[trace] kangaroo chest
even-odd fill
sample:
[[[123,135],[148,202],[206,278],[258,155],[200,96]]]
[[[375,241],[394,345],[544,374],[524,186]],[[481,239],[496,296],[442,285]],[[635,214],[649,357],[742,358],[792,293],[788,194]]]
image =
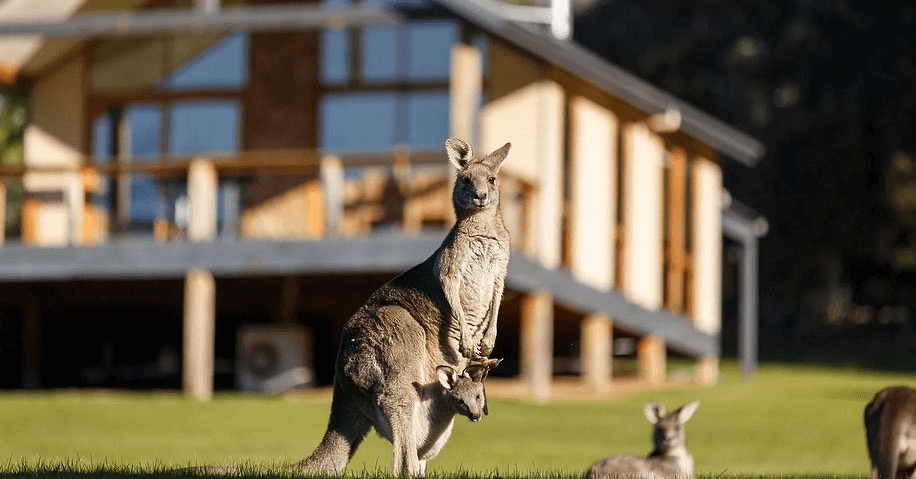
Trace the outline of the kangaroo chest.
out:
[[[461,274],[460,283],[460,301],[469,325],[475,330],[486,322],[488,312],[492,302],[495,288],[498,281],[503,281],[506,274],[509,256],[508,245],[496,238],[483,236],[470,236],[465,245],[467,249],[462,255],[465,259],[460,270]]]

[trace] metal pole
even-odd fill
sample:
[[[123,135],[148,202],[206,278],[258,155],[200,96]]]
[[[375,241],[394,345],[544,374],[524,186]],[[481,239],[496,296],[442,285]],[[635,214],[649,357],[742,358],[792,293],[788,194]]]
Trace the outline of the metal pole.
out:
[[[739,331],[739,355],[742,371],[742,377],[746,380],[752,377],[756,368],[758,357],[758,280],[757,274],[758,264],[758,238],[752,234],[746,234],[743,240],[742,254],[740,266]]]

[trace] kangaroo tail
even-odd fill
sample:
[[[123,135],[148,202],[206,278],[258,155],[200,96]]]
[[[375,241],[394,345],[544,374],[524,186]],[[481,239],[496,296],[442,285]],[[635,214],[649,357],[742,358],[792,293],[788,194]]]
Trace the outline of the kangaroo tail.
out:
[[[370,429],[371,425],[368,419],[364,416],[344,398],[345,394],[335,385],[330,416],[327,429],[322,440],[312,454],[293,466],[304,471],[337,474],[343,470]]]

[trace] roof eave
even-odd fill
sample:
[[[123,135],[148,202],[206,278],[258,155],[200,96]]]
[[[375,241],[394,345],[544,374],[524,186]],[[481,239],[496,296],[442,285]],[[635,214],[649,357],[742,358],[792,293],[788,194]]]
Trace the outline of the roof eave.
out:
[[[474,25],[572,73],[614,96],[651,115],[676,108],[681,114],[681,131],[714,148],[721,154],[747,166],[752,167],[759,163],[765,152],[765,147],[759,141],[663,91],[573,42],[560,41],[517,24],[494,17],[461,0],[434,0]]]

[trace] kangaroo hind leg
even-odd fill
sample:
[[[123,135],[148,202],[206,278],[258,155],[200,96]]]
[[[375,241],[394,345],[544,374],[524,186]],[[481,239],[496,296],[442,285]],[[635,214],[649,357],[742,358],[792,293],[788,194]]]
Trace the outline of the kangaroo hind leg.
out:
[[[319,472],[337,474],[343,470],[370,429],[372,423],[340,392],[339,388],[335,388],[327,430],[321,442],[312,454],[293,466],[309,472]]]

